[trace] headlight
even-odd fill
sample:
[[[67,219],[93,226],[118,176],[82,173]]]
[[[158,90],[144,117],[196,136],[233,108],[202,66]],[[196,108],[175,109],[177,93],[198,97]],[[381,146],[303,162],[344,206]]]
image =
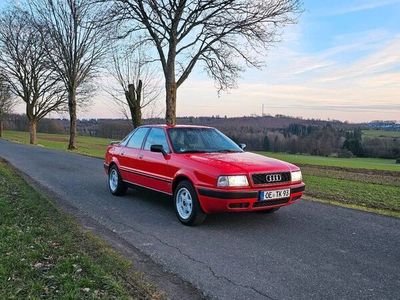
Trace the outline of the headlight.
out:
[[[247,176],[243,175],[239,175],[235,176],[221,176],[219,177],[217,182],[217,186],[222,187],[237,187],[248,186],[249,184],[247,178]]]
[[[291,172],[291,181],[293,182],[297,182],[302,180],[302,174],[300,170],[299,171]]]

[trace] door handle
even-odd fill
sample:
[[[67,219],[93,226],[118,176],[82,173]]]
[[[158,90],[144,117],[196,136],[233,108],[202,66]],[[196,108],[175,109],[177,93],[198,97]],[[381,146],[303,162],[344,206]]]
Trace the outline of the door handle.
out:
[[[139,154],[138,157],[139,159],[143,159],[143,155],[141,154]]]

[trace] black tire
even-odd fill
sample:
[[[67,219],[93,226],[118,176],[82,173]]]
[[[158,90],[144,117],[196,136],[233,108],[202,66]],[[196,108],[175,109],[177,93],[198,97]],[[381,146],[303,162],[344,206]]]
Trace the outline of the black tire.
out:
[[[262,210],[258,211],[258,212],[266,214],[270,214],[275,212],[279,210],[281,208],[279,207],[275,208],[273,208],[265,210]]]
[[[205,219],[207,215],[203,211],[198,200],[197,194],[193,186],[190,182],[185,180],[180,182],[175,189],[174,194],[174,205],[177,217],[182,224],[189,226],[193,226],[201,224]],[[189,191],[192,201],[192,209],[190,214],[187,218],[183,218],[180,214],[178,208],[178,200],[177,196],[181,190],[184,192]]]
[[[109,170],[108,175],[108,186],[110,191],[112,195],[117,196],[121,196],[125,194],[126,194],[128,188],[124,182],[123,181],[117,166],[116,165],[112,165]],[[118,178],[116,188],[113,189],[111,182],[111,175],[112,177],[115,171]]]

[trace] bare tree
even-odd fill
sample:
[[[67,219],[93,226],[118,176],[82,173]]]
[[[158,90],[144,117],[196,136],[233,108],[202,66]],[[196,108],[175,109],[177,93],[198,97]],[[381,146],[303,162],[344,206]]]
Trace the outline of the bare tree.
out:
[[[159,98],[160,90],[155,72],[155,70],[150,67],[148,59],[143,49],[139,48],[133,49],[128,46],[122,46],[113,48],[110,70],[111,74],[119,85],[119,89],[108,88],[108,91],[127,119],[131,120],[132,127],[135,128],[142,124],[142,111]],[[122,94],[123,99],[120,98]]]
[[[6,83],[5,77],[0,74],[0,139],[3,135],[3,128],[6,115],[11,114],[14,107],[16,103],[15,98],[13,98],[10,90],[10,86]]]
[[[76,149],[77,121],[77,107],[79,103],[83,98],[78,96],[87,94],[87,87],[98,73],[100,63],[107,50],[107,28],[98,21],[104,19],[102,10],[99,5],[94,4],[92,0],[32,0],[32,10],[39,16],[40,24],[44,24],[42,34],[48,38],[47,49],[50,59],[52,68],[56,71],[63,82],[67,91],[68,97],[68,104],[70,120],[70,135],[68,149]]]
[[[176,106],[177,90],[188,77],[196,65],[200,63],[208,73],[215,81],[219,90],[224,90],[235,86],[238,75],[246,66],[260,67],[263,61],[259,59],[260,51],[266,49],[271,43],[276,42],[282,27],[295,22],[297,14],[302,10],[300,0],[196,0],[192,1],[182,0],[97,0],[113,4],[112,13],[113,20],[118,22],[126,30],[125,36],[134,33],[141,35],[143,42],[151,42],[155,47],[157,58],[161,63],[165,79],[166,107],[166,123],[171,124],[176,124]]]
[[[53,71],[49,69],[48,58],[45,47],[46,42],[36,29],[32,21],[32,16],[28,13],[17,8],[14,8],[4,13],[0,19],[0,70],[4,77],[5,82],[8,84],[11,93],[25,102],[26,108],[26,115],[29,121],[30,139],[31,144],[36,144],[36,131],[38,122],[50,112],[62,110],[65,103],[64,91],[61,88],[59,80]]]

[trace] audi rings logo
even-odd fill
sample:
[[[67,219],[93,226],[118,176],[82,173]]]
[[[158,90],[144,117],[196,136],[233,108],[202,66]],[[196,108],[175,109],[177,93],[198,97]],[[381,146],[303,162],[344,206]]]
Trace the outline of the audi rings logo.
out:
[[[279,174],[270,174],[266,175],[266,180],[268,183],[279,182],[282,180],[282,176]]]

